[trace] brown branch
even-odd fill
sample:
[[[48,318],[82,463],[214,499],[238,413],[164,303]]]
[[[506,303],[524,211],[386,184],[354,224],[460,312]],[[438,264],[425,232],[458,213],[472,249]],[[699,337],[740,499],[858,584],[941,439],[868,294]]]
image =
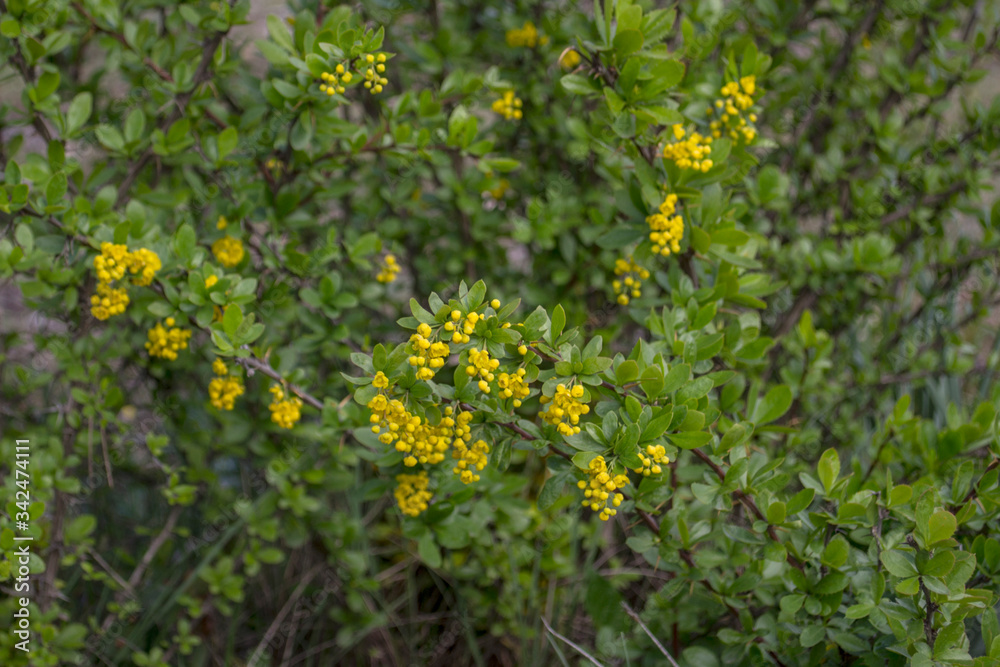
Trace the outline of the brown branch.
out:
[[[251,357],[234,357],[235,362],[247,368],[249,372],[258,371],[280,383],[286,385],[291,392],[300,398],[309,405],[319,410],[323,409],[323,402],[310,394],[303,389],[293,384],[285,382],[284,378],[265,361],[249,356]]]

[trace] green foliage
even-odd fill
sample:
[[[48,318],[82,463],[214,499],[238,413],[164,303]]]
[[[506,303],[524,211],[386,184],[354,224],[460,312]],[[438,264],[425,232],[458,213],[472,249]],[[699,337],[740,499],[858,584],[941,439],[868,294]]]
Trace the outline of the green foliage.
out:
[[[649,2],[299,3],[252,25],[249,2],[124,3],[9,0],[0,4],[3,170],[0,198],[0,588],[15,589],[20,535],[31,535],[31,654],[16,648],[16,596],[0,600],[0,662],[5,665],[112,664],[557,664],[1000,665],[998,423],[1000,205],[980,196],[997,182],[1000,112],[995,61],[1000,14],[997,2],[686,3],[662,9]],[[30,442],[30,462],[14,458],[21,440]]]

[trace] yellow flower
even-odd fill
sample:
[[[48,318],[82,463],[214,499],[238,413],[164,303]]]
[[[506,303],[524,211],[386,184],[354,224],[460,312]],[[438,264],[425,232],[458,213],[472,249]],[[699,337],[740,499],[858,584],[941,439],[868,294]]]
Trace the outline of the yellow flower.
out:
[[[667,465],[670,461],[666,454],[665,446],[661,445],[647,445],[645,452],[640,451],[639,456],[643,466],[635,468],[635,472],[648,476],[652,474],[659,474],[663,471],[661,466]]]
[[[373,380],[372,384],[377,388],[383,389],[388,387],[389,383],[388,379],[382,371],[378,371],[375,376]]]
[[[123,277],[128,266],[129,256],[127,246],[120,244],[114,244],[105,241],[101,246],[101,255],[94,258],[94,268],[99,282],[110,283]]]
[[[234,407],[235,399],[243,394],[245,390],[241,380],[237,377],[231,376],[212,378],[209,387],[209,395],[211,405],[220,410],[231,411]]]
[[[242,260],[245,253],[243,245],[241,240],[230,236],[226,236],[214,242],[211,247],[213,253],[218,261],[224,266],[228,268],[236,267]]]
[[[453,470],[454,474],[458,475],[463,483],[467,484],[479,481],[481,477],[475,472],[484,470],[488,462],[487,455],[491,449],[484,440],[478,440],[470,446],[466,446],[466,442],[461,439],[456,439],[452,457],[458,461]]]
[[[511,29],[506,32],[506,42],[511,47],[521,47],[534,48],[539,42],[539,36],[538,31],[534,24],[530,21],[526,21],[521,29]]]
[[[588,405],[578,400],[584,396],[584,389],[581,384],[574,386],[570,389],[563,384],[558,384],[553,397],[541,396],[539,401],[547,407],[540,415],[546,422],[557,427],[558,431],[565,436],[570,436],[580,432],[579,420],[581,416],[589,413],[590,409]]]
[[[571,47],[563,51],[558,60],[558,64],[565,70],[571,70],[578,66],[582,59],[580,53]]]
[[[656,254],[667,256],[680,251],[680,242],[683,237],[684,223],[681,215],[675,215],[678,198],[676,194],[671,193],[666,196],[657,213],[648,216],[646,220],[651,230],[649,237],[653,244],[652,251]]]
[[[285,393],[279,384],[275,384],[269,389],[273,396],[272,402],[269,407],[272,421],[282,428],[291,429],[301,419],[301,413],[302,401],[297,397],[292,396],[286,397]]]
[[[205,289],[209,289],[218,283],[219,278],[215,274],[208,276],[205,280]]]
[[[672,132],[676,141],[664,145],[663,157],[672,161],[681,169],[692,169],[698,171],[707,172],[713,165],[712,160],[707,157],[711,151],[711,137],[705,137],[697,132],[691,132],[690,136],[680,123],[672,126]]]
[[[433,494],[427,490],[429,479],[425,470],[415,474],[402,474],[395,476],[398,484],[394,494],[401,511],[406,515],[415,517],[427,509]]]
[[[222,215],[220,215],[217,222],[217,229],[222,230],[226,228],[228,224],[226,217]]]
[[[598,456],[591,461],[588,469],[589,481],[580,480],[577,484],[578,488],[584,491],[585,499],[582,505],[600,513],[599,518],[604,521],[617,514],[616,508],[624,501],[624,495],[615,491],[629,484],[628,476],[621,474],[612,476],[612,475],[603,456]]]
[[[513,90],[504,91],[502,98],[495,100],[492,105],[492,109],[507,120],[515,119],[516,120],[521,119],[523,115],[522,110],[522,100],[516,96]]]
[[[384,259],[384,263],[380,267],[380,271],[376,277],[376,281],[383,283],[389,283],[395,280],[400,269],[398,262],[393,254],[387,254]]]
[[[93,316],[99,320],[106,320],[111,317],[118,314],[124,313],[126,308],[129,303],[129,298],[125,289],[121,288],[113,288],[108,283],[100,282],[97,286],[97,293],[91,296],[91,311]]]
[[[478,387],[482,392],[488,394],[492,392],[489,383],[494,382],[495,376],[494,372],[499,366],[499,360],[490,358],[490,355],[487,349],[480,350],[473,348],[468,351],[468,358],[469,364],[466,368],[466,372],[468,376],[473,378],[477,376],[481,378],[478,383]],[[470,312],[470,316],[476,314]]]
[[[444,366],[445,362],[451,351],[449,346],[446,342],[432,340],[432,328],[424,322],[417,327],[417,332],[410,337],[409,344],[413,353],[408,359],[408,363],[417,369],[416,374],[419,379],[428,380],[433,378],[437,370]]]
[[[146,286],[150,284],[155,276],[155,274],[162,266],[160,259],[156,253],[145,248],[140,248],[127,256],[128,268],[131,274],[139,274],[131,280],[133,283],[140,286]]]
[[[148,339],[145,346],[151,356],[164,358],[170,360],[176,360],[178,351],[187,349],[192,332],[187,330],[176,327],[174,318],[170,317],[164,321],[165,326],[159,323],[148,331]]]
[[[623,280],[613,280],[612,285],[620,305],[628,305],[630,298],[640,298],[642,281],[649,278],[650,272],[638,265],[631,256],[627,260],[623,259],[616,260],[614,272],[616,276],[624,276]]]

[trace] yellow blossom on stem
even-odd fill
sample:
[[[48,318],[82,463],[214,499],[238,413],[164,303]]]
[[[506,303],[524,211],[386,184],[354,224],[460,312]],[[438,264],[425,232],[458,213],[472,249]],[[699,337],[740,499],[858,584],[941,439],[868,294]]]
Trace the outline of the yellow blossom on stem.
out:
[[[399,265],[396,258],[393,254],[387,254],[384,259],[384,262],[380,265],[380,270],[376,277],[376,281],[383,283],[389,283],[395,280],[400,269]]]
[[[629,484],[628,478],[625,474],[612,475],[603,456],[597,456],[590,462],[588,472],[589,480],[580,480],[577,485],[584,493],[586,499],[582,501],[582,505],[600,513],[599,518],[604,521],[617,514],[617,508],[624,499],[624,495],[615,491]]]
[[[133,283],[140,286],[146,286],[150,284],[155,276],[156,272],[162,268],[161,260],[155,252],[145,248],[140,248],[127,256],[127,261],[129,272],[133,274],[138,274],[132,280]]]
[[[680,251],[680,242],[683,238],[684,228],[683,216],[676,214],[676,206],[678,199],[676,194],[671,193],[666,196],[657,213],[652,214],[645,219],[650,227],[650,233],[649,238],[653,245],[651,250],[656,254],[667,256]]]
[[[480,477],[477,473],[485,468],[488,462],[487,455],[491,449],[484,440],[478,440],[468,447],[465,440],[457,438],[455,442],[455,446],[452,456],[457,462],[453,470],[454,474],[458,475],[462,482],[466,484],[479,481]]]
[[[105,241],[101,246],[101,254],[94,258],[94,268],[99,282],[110,283],[123,277],[127,268],[129,252],[126,246],[122,244],[114,244]]]
[[[428,508],[429,503],[434,494],[427,490],[429,484],[429,480],[427,472],[421,471],[416,474],[402,474],[395,476],[398,484],[394,494],[401,511],[408,516],[416,517]]]
[[[148,331],[148,341],[144,344],[151,356],[164,358],[170,360],[176,360],[179,351],[187,348],[192,332],[175,326],[175,319],[169,316],[162,325],[158,323]]]
[[[539,400],[546,408],[540,415],[546,422],[557,427],[557,430],[565,436],[570,436],[580,432],[579,420],[581,416],[589,413],[590,409],[588,405],[580,401],[585,392],[582,385],[576,385],[570,388],[561,383],[556,386],[556,391],[553,397],[542,396]]]
[[[740,141],[746,144],[750,143],[757,137],[757,129],[752,125],[758,119],[755,113],[743,114],[753,107],[754,103],[753,97],[757,91],[755,75],[743,77],[738,81],[730,81],[723,86],[720,91],[721,97],[715,101],[713,106],[709,107],[708,114],[712,115],[718,112],[719,118],[710,122],[711,133],[714,138],[719,138],[725,135],[735,141]]]
[[[489,383],[494,382],[495,376],[494,372],[499,366],[499,360],[491,358],[487,349],[479,350],[474,348],[469,350],[468,355],[469,364],[466,368],[467,375],[472,378],[479,377],[478,387],[482,392],[488,394],[492,392]]]
[[[301,413],[302,401],[298,397],[286,395],[280,384],[275,384],[269,389],[273,396],[272,402],[269,407],[272,421],[282,428],[291,429],[301,419]]]
[[[492,109],[507,120],[515,119],[516,120],[521,119],[523,115],[522,110],[523,101],[516,96],[513,90],[504,91],[502,98],[495,100],[492,105]]]
[[[129,303],[129,298],[125,289],[121,288],[114,288],[104,282],[100,282],[97,286],[96,291],[97,293],[91,296],[91,311],[93,316],[99,320],[106,320],[111,317],[118,314],[124,313],[126,308]]]
[[[515,48],[520,47],[535,48],[539,41],[539,34],[535,25],[530,21],[526,21],[522,28],[514,28],[506,32],[506,41],[509,46]]]
[[[640,451],[638,455],[642,463],[642,466],[635,468],[635,472],[648,476],[652,474],[659,474],[663,471],[661,466],[667,465],[670,461],[666,454],[665,446],[661,445],[648,445],[644,451]]]
[[[442,367],[451,352],[449,345],[443,341],[436,341],[432,339],[434,333],[429,325],[422,323],[417,327],[417,332],[411,335],[409,342],[413,354],[408,358],[408,363],[418,369],[416,372],[418,379],[429,380],[433,378],[436,371]]]
[[[513,398],[513,407],[516,408],[522,406],[522,400],[530,394],[530,389],[524,379],[527,371],[523,368],[520,368],[514,373],[509,374],[505,372],[501,373],[497,376],[497,383],[501,399]]]
[[[692,169],[696,171],[706,172],[711,169],[714,163],[708,156],[711,151],[711,145],[712,138],[703,136],[697,132],[688,133],[681,124],[674,124],[671,129],[676,141],[668,143],[664,146],[663,157],[674,162],[681,169]]]
[[[235,399],[246,392],[240,377],[230,375],[224,362],[217,357],[213,363],[213,372],[221,377],[213,378],[209,386],[209,395],[211,405],[218,409],[229,411],[234,408]]]
[[[566,48],[560,56],[557,63],[565,70],[571,70],[578,66],[582,59],[582,58],[579,52],[572,48]]]
[[[616,259],[614,274],[622,279],[611,282],[617,297],[617,302],[621,305],[628,305],[631,298],[640,298],[642,281],[648,279],[650,275],[649,271],[638,265],[631,256],[627,259]]]
[[[225,267],[230,268],[237,266],[242,260],[245,253],[243,245],[241,240],[232,236],[227,236],[215,241],[211,247],[213,253],[218,261]]]

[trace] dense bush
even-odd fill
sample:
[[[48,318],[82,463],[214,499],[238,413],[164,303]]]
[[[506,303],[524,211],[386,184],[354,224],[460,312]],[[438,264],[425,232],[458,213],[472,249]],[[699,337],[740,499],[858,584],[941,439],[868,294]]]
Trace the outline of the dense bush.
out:
[[[997,181],[1000,114],[996,68],[1000,7],[996,1],[691,2],[657,10],[650,2],[365,2],[349,7],[306,1],[278,11],[239,2],[0,1],[3,187],[0,191],[0,500],[0,662],[5,665],[437,665],[1000,664],[999,423],[1000,206],[984,196]]]

